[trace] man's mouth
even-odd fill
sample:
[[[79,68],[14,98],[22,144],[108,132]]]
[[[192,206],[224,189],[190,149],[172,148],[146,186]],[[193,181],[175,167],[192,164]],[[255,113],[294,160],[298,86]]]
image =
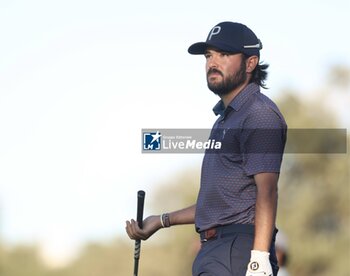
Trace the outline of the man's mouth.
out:
[[[224,77],[223,76],[222,72],[218,71],[220,70],[214,69],[210,69],[207,74],[207,77],[210,78],[214,78],[218,76]]]

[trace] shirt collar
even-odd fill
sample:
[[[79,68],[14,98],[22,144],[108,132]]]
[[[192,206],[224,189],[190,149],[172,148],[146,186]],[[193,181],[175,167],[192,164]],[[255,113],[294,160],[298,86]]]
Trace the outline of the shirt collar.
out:
[[[232,109],[236,111],[237,111],[241,108],[251,95],[255,93],[260,92],[260,86],[255,83],[250,83],[232,100],[226,109],[225,108],[223,101],[221,100],[214,106],[213,111],[215,115],[220,115],[222,116],[230,110],[228,109]]]

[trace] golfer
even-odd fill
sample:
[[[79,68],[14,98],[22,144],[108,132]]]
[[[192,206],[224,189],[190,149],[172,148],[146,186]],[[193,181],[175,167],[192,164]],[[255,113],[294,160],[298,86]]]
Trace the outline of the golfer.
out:
[[[277,275],[278,269],[274,245],[277,230],[275,225],[277,206],[277,186],[286,138],[287,127],[284,118],[275,104],[259,90],[265,87],[268,65],[259,62],[262,44],[253,31],[243,24],[231,22],[221,22],[211,29],[205,42],[199,42],[189,46],[188,53],[195,55],[205,55],[208,88],[221,98],[212,110],[218,117],[211,131],[210,138],[222,143],[221,150],[207,150],[203,159],[200,188],[196,204],[177,211],[147,217],[143,222],[143,230],[139,228],[135,220],[126,221],[126,231],[130,238],[146,240],[159,229],[177,225],[194,223],[201,241],[201,248],[193,264],[192,276],[244,276]]]

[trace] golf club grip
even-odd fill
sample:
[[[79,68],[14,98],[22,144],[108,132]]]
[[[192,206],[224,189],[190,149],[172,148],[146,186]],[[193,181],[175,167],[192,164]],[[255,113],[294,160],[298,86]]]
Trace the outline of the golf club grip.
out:
[[[137,221],[140,228],[142,228],[143,216],[144,205],[145,193],[143,190],[139,190],[137,194]]]

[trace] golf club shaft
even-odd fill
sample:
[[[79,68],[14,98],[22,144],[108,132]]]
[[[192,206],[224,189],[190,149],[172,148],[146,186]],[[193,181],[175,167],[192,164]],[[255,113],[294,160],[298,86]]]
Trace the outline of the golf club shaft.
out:
[[[137,219],[138,225],[141,229],[142,227],[143,215],[145,192],[141,190],[137,192]],[[135,241],[134,258],[134,276],[137,276],[138,274],[138,270],[140,254],[141,246],[141,240],[137,240]]]

